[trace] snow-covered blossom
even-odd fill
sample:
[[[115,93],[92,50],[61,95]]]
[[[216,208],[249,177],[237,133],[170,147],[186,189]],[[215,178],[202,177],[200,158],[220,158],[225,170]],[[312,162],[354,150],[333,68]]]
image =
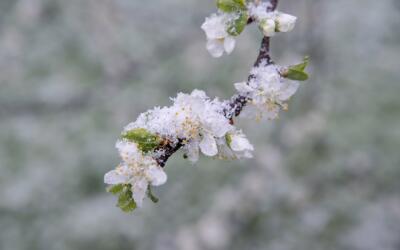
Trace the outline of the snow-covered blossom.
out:
[[[105,174],[104,178],[104,182],[110,185],[127,184],[131,185],[132,196],[137,206],[141,208],[148,186],[149,185],[158,186],[164,184],[167,180],[167,176],[163,170],[152,157],[143,155],[142,154],[135,143],[124,141],[118,141],[116,146],[120,153],[120,155],[123,160],[121,164],[114,170],[112,170]]]
[[[227,31],[228,27],[227,25],[232,16],[224,13],[219,13],[217,14],[213,14],[209,17],[207,17],[201,27],[206,34],[207,38],[207,49],[213,57],[221,57],[225,51],[228,55],[234,50],[235,44],[235,40],[233,36],[229,35]]]
[[[275,35],[276,29],[276,24],[274,20],[270,19],[264,19],[262,20],[261,20],[259,25],[264,35],[264,36],[271,37]]]
[[[164,184],[167,180],[167,176],[154,158],[162,156],[165,152],[161,150],[156,150],[157,144],[162,138],[172,144],[182,143],[186,155],[191,162],[197,162],[200,152],[207,156],[220,156],[229,154],[231,159],[251,156],[252,147],[241,131],[237,131],[224,114],[224,103],[217,99],[211,100],[203,91],[195,90],[190,94],[179,93],[176,98],[172,98],[173,105],[169,107],[159,107],[141,114],[136,121],[125,127],[122,135],[130,138],[123,138],[117,141],[116,146],[122,160],[120,166],[104,175],[104,183],[111,185],[128,185],[131,189],[132,198],[138,207],[142,206],[143,200],[150,185],[157,186]]]
[[[278,12],[275,19],[276,23],[276,27],[277,31],[282,32],[287,32],[292,31],[295,26],[295,22],[296,24],[297,17],[296,17],[292,15],[279,12]]]
[[[248,83],[244,82],[235,84],[235,87],[239,93],[247,97],[251,100],[244,110],[243,114],[246,115],[254,116],[258,119],[263,118],[274,119],[278,117],[280,108],[286,110],[288,106],[286,102],[297,90],[299,86],[298,82],[288,80],[280,76],[277,66],[273,65],[267,65],[265,61],[259,66],[252,69],[251,73],[252,77]]]

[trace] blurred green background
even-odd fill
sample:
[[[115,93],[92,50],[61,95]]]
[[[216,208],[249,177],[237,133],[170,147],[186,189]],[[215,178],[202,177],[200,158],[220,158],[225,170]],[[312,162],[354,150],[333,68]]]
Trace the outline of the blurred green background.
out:
[[[138,114],[157,105],[169,105],[169,98],[179,91],[188,92],[195,88],[206,90],[209,95],[227,98],[234,93],[233,83],[244,80],[257,55],[261,37],[256,27],[248,27],[238,40],[234,53],[219,60],[211,58],[205,48],[205,36],[200,27],[206,16],[215,11],[214,1],[176,0],[154,1],[119,0],[0,0],[0,249],[78,249],[220,250],[309,250],[313,249],[400,250],[400,2],[396,0],[280,0],[279,9],[300,17],[295,31],[274,37],[272,47],[274,60],[283,65],[298,62],[305,55],[311,55],[310,81],[303,83],[297,95],[292,99],[290,108],[278,121],[261,123],[245,120],[239,122],[256,148],[254,160],[227,162],[203,158],[193,167],[177,153],[167,164],[168,183],[154,191],[160,198],[158,205],[147,201],[144,208],[132,214],[125,214],[115,207],[116,198],[104,191],[103,174],[118,165],[119,159],[114,144],[123,126],[136,119]]]

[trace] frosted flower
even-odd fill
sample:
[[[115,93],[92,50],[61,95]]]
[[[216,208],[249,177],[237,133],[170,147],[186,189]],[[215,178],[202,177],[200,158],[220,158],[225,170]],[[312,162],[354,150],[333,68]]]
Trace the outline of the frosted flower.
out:
[[[292,30],[295,26],[297,18],[298,17],[292,16],[292,15],[279,12],[280,13],[277,13],[275,21],[276,21],[276,27],[277,31],[282,32],[288,32]]]
[[[149,184],[154,186],[158,186],[164,184],[167,180],[167,176],[161,167],[157,163],[155,160],[150,157],[144,157],[140,161],[134,162],[124,163],[119,166],[114,170],[112,170],[105,174],[104,178],[104,182],[109,185],[126,184],[132,184],[132,196],[136,203],[138,207],[141,207]]]
[[[281,77],[275,65],[265,65],[265,63],[260,66],[252,69],[251,74],[253,77],[248,83],[244,82],[235,84],[235,87],[239,93],[250,98],[251,100],[244,110],[244,115],[254,116],[258,119],[265,117],[269,119],[274,119],[278,117],[279,111],[281,109],[287,110],[287,103],[286,103],[297,90],[300,83],[287,80]]]
[[[227,23],[230,17],[226,14],[214,14],[209,17],[207,17],[205,21],[201,27],[205,32],[207,37],[207,49],[213,57],[221,57],[225,51],[228,55],[234,50],[235,44],[235,39],[227,33]]]
[[[216,100],[210,101],[203,91],[195,90],[190,94],[192,95],[180,94],[175,100],[174,107],[177,107],[176,119],[181,122],[181,138],[185,138],[187,142],[184,149],[190,161],[195,162],[198,160],[199,150],[206,156],[215,156],[218,152],[216,138],[224,137],[227,132],[233,128],[222,113],[222,105]]]
[[[261,21],[259,25],[264,35],[264,36],[271,37],[275,35],[276,28],[276,24],[274,20],[272,19],[265,19]]]
[[[131,184],[132,188],[132,196],[137,206],[141,207],[147,190],[148,185],[158,186],[164,184],[167,180],[167,176],[163,170],[151,156],[143,155],[135,143],[123,140],[119,140],[116,145],[122,159],[122,163],[117,168],[106,173],[104,177],[104,182],[110,185],[127,184]]]

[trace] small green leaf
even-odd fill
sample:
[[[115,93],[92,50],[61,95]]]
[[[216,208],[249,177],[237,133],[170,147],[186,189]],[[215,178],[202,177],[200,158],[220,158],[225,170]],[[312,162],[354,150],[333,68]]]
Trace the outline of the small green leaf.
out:
[[[246,10],[246,5],[245,0],[217,0],[217,6],[221,11],[229,13],[234,12],[241,10]]]
[[[125,206],[120,207],[122,211],[127,212],[131,212],[136,209],[137,206],[134,200],[132,198],[129,202],[124,205]]]
[[[126,205],[132,198],[132,195],[130,191],[127,191],[125,190],[121,193],[120,194],[118,198],[118,202],[117,205],[118,207],[122,207]]]
[[[226,142],[229,147],[230,147],[230,146],[232,142],[232,135],[228,133],[225,135]]]
[[[227,32],[232,36],[237,36],[241,34],[245,28],[247,24],[249,17],[247,11],[242,11],[238,12],[238,17],[232,20],[228,25],[228,27]]]
[[[307,55],[305,58],[304,56],[303,62],[299,64],[290,66],[289,69],[293,69],[299,71],[304,71],[308,65],[309,63],[309,58]]]
[[[146,193],[147,195],[150,199],[151,200],[155,203],[156,203],[160,200],[152,193],[151,187],[152,186],[148,185],[148,188]]]
[[[113,194],[117,194],[121,192],[122,192],[122,191],[124,187],[124,185],[122,184],[119,184],[110,186],[107,188],[107,192],[109,192]]]
[[[146,153],[153,150],[158,146],[159,146],[162,141],[162,139],[158,136],[151,133],[145,129],[141,128],[137,128],[132,130],[124,132],[121,137],[124,138],[128,140],[136,143],[141,151],[145,153]]]
[[[285,77],[292,80],[303,81],[307,80],[309,78],[308,74],[303,71],[301,71],[289,68],[285,73],[284,76]]]
[[[123,211],[126,212],[130,212],[134,210],[137,206],[132,196],[131,185],[129,184],[125,185],[123,185],[123,188],[119,195],[118,200],[117,206]]]

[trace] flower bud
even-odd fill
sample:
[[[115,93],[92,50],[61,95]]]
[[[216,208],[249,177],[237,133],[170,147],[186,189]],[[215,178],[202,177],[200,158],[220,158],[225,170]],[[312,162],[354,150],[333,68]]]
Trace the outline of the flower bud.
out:
[[[294,27],[297,19],[297,17],[288,14],[282,13],[278,13],[275,21],[276,23],[276,30],[279,32],[288,32],[292,30],[293,30]]]
[[[262,31],[265,36],[270,37],[274,36],[275,34],[276,25],[274,20],[270,19],[264,19],[263,21],[262,19],[259,25]]]

